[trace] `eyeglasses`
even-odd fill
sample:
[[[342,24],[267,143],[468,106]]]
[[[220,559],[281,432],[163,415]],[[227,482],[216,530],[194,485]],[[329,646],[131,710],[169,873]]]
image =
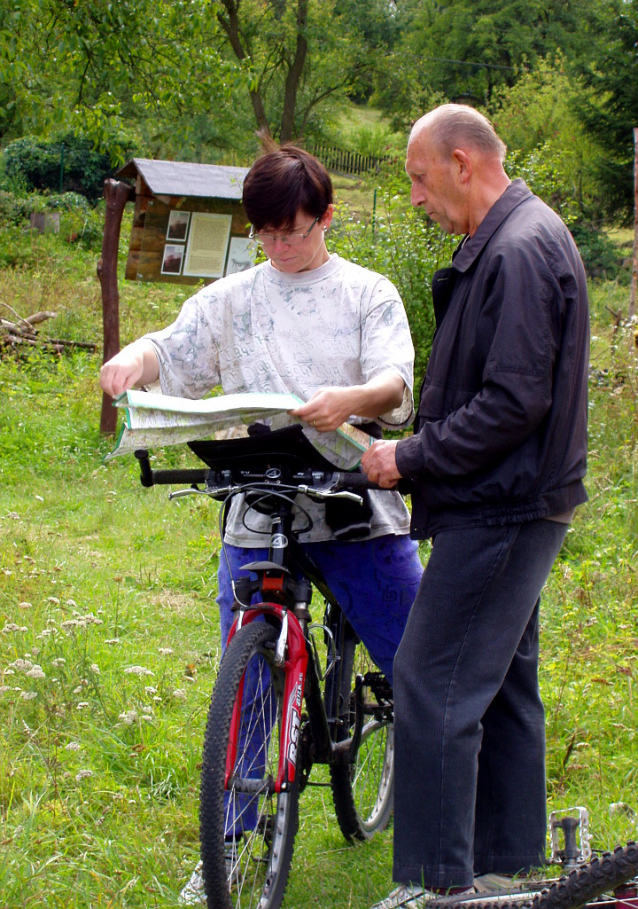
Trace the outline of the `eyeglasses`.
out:
[[[317,217],[306,231],[293,231],[286,233],[274,235],[257,232],[252,227],[248,237],[262,245],[274,244],[278,239],[286,244],[293,246],[301,244],[310,234],[314,227],[319,221],[321,217]]]

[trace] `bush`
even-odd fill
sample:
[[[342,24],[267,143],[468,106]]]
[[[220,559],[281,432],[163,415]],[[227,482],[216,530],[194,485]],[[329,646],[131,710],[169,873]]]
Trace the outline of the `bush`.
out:
[[[618,247],[608,235],[594,226],[583,222],[579,222],[570,226],[571,231],[579,250],[589,277],[603,277],[609,280],[613,280],[621,276],[621,266]],[[630,274],[626,273],[627,281]]]
[[[79,194],[94,202],[102,197],[104,180],[115,172],[109,155],[95,150],[89,140],[66,134],[57,140],[39,140],[29,136],[10,143],[4,150],[4,168],[9,179],[21,181],[27,191],[39,190]]]
[[[431,292],[432,275],[437,268],[448,264],[459,239],[446,235],[420,211],[411,206],[407,181],[402,170],[390,167],[381,177],[382,186],[377,188],[375,209],[371,220],[362,220],[345,206],[339,206],[332,233],[332,248],[350,260],[383,274],[395,284],[405,304],[416,353],[415,376],[418,383],[424,374],[431,349],[435,326]]]

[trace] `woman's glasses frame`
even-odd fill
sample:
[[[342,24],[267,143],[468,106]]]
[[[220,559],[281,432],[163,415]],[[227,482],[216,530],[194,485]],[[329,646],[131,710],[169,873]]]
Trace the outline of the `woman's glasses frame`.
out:
[[[273,245],[278,239],[288,245],[298,245],[308,238],[314,227],[320,220],[321,216],[317,216],[306,231],[293,231],[286,233],[273,235],[254,231],[252,226],[249,235],[249,239],[253,240],[262,245]]]

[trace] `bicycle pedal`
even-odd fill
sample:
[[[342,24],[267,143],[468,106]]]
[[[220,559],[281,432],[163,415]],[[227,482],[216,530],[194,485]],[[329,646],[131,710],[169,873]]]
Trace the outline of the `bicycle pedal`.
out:
[[[368,671],[363,678],[363,683],[374,695],[380,703],[388,702],[393,703],[393,692],[392,687],[383,673],[376,671]]]
[[[592,837],[589,831],[589,815],[587,809],[583,807],[574,807],[561,812],[557,811],[551,812],[549,821],[552,851],[551,858],[551,864],[562,864],[567,869],[589,861],[592,856],[591,841]]]

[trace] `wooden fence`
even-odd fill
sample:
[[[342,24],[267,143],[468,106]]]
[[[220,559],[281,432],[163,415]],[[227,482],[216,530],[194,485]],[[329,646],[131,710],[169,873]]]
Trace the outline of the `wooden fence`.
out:
[[[311,141],[305,141],[300,140],[299,144],[321,161],[328,170],[343,174],[356,176],[371,172],[378,172],[384,163],[391,163],[397,160],[396,156],[380,156],[366,155],[348,151],[332,146],[318,144]],[[223,160],[226,165],[250,167],[255,159],[239,155],[234,151]]]
[[[328,170],[349,175],[359,175],[373,171],[378,172],[383,164],[395,161],[397,157],[391,156],[372,156],[343,150],[335,147],[319,145],[312,143],[306,143],[305,146],[307,150],[321,161]]]

